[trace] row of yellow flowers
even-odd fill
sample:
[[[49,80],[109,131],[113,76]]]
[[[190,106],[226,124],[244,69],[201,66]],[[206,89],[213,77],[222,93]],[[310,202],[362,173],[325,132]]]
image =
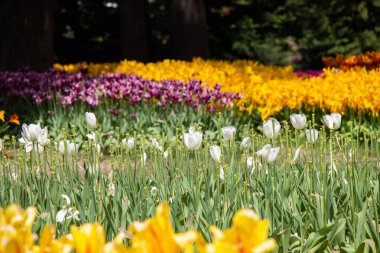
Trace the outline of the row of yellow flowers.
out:
[[[349,110],[359,111],[377,116],[380,108],[380,70],[352,69],[344,72],[333,69],[325,69],[323,76],[310,78],[299,78],[290,66],[284,67],[265,66],[253,61],[240,60],[231,62],[224,61],[194,59],[190,62],[167,60],[161,62],[145,64],[133,61],[123,61],[119,63],[112,63],[98,64],[84,63],[65,65],[56,64],[55,68],[72,73],[80,72],[85,70],[91,76],[106,73],[119,73],[136,74],[146,78],[159,81],[164,79],[187,80],[196,78],[212,86],[219,83],[222,87],[222,91],[227,91],[243,94],[243,99],[238,103],[239,109],[251,112],[257,109],[261,114],[261,118],[265,119],[287,108],[296,109],[302,107],[345,113]]]
[[[151,253],[158,252],[163,253],[192,252],[207,253],[258,253],[271,252],[276,246],[274,239],[268,239],[268,230],[269,222],[265,220],[260,220],[254,212],[248,209],[241,209],[234,216],[231,228],[222,231],[212,225],[210,229],[214,240],[209,245],[197,231],[192,230],[182,233],[175,233],[170,222],[170,211],[168,203],[163,203],[158,206],[155,216],[144,222],[135,222],[130,225],[127,231],[120,234],[110,242],[106,242],[105,233],[101,225],[97,223],[83,225],[80,227],[72,226],[69,234],[56,240],[54,226],[46,226],[35,244],[36,239],[32,232],[32,226],[37,213],[35,207],[30,207],[25,210],[16,205],[11,205],[4,210],[0,209],[0,253],[68,253],[74,251],[78,253]],[[131,237],[130,247],[125,246],[124,242],[125,234]]]

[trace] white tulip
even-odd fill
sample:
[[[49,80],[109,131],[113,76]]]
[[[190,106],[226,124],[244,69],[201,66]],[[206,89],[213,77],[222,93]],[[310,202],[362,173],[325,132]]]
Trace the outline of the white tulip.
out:
[[[280,149],[279,147],[275,148],[271,148],[268,155],[267,160],[268,163],[273,163],[276,159],[279,153]]]
[[[0,139],[0,153],[2,151],[3,145],[3,141],[4,140]]]
[[[226,126],[221,129],[223,137],[227,140],[232,140],[236,131],[236,128],[232,126]]]
[[[211,155],[211,156],[215,162],[219,163],[220,161],[221,154],[221,150],[219,146],[210,146],[209,150]]]
[[[336,129],[340,128],[341,124],[341,115],[338,113],[331,113],[333,114],[323,116],[323,119],[327,127],[332,130],[336,130]]]
[[[247,167],[249,168],[253,166],[254,164],[254,158],[251,156],[247,158]]]
[[[258,157],[262,157],[265,160],[267,160],[269,153],[271,149],[271,144],[267,144],[263,146],[263,148],[256,153]]]
[[[65,151],[67,151],[67,154],[70,156],[74,154],[75,153],[76,145],[74,143],[70,143],[67,139],[66,142],[66,146],[65,148],[65,143],[64,141],[60,141],[58,145],[55,141],[56,150],[57,149],[61,155],[65,155]]]
[[[62,193],[61,198],[63,198],[66,202],[66,203],[68,207],[71,203],[70,199],[67,195],[63,194]]]
[[[91,133],[86,135],[89,140],[91,140],[95,141],[96,140],[96,136],[94,132]]]
[[[86,120],[87,124],[88,127],[91,128],[96,128],[96,124],[97,122],[95,114],[90,112],[86,112],[85,115]]]
[[[127,147],[128,149],[132,149],[134,146],[134,139],[133,137],[129,137],[127,142],[126,138],[123,139],[122,142],[123,147]]]
[[[37,149],[41,152],[43,151],[43,147],[49,145],[50,141],[48,138],[48,133],[47,128],[41,129],[40,124],[41,123],[36,123],[38,124],[32,124],[28,125],[24,124],[22,126],[21,138],[19,140],[20,143],[24,144],[27,153],[31,151],[32,151],[33,147],[36,151]],[[33,146],[33,142],[37,142],[38,144]]]
[[[318,134],[319,134],[318,130],[312,129],[310,130],[308,129],[304,132],[306,133],[306,137],[308,141],[308,142],[313,143],[315,143],[318,139]]]
[[[42,146],[44,147],[49,145],[50,143],[50,139],[48,139],[48,131],[46,126],[44,129],[41,129],[40,134],[37,139],[38,143]]]
[[[264,135],[268,138],[275,138],[279,134],[281,127],[280,123],[275,119],[268,119],[268,120],[263,122],[263,131]]]
[[[291,123],[295,129],[301,130],[302,129],[306,126],[306,122],[307,120],[305,115],[303,114],[292,114],[290,117]]]
[[[183,137],[184,137],[184,143],[187,148],[191,150],[195,150],[199,149],[202,143],[202,138],[203,136],[201,132],[196,131],[194,132],[190,133],[185,133]]]
[[[243,149],[246,149],[248,146],[250,142],[250,137],[247,137],[243,138],[243,139],[240,146],[242,150]]]
[[[68,211],[65,205],[62,209],[57,212],[56,217],[56,222],[58,223],[62,223],[64,222]]]
[[[30,138],[29,140],[33,142],[36,141],[38,141],[38,139],[41,134],[42,128],[41,130],[40,123],[36,123],[38,124],[30,124],[28,127],[27,125],[28,131]],[[24,124],[23,126],[23,132],[24,130]]]
[[[225,174],[222,165],[220,168],[220,172],[219,175],[221,181],[222,179],[222,182],[225,178]]]
[[[101,151],[101,148],[100,144],[96,144],[96,150],[99,155]]]
[[[19,140],[23,139],[23,140],[28,142],[32,142],[28,126],[24,123],[22,126],[22,130],[21,134],[22,138]]]
[[[169,154],[167,149],[163,154],[163,156],[166,160],[167,159]]]

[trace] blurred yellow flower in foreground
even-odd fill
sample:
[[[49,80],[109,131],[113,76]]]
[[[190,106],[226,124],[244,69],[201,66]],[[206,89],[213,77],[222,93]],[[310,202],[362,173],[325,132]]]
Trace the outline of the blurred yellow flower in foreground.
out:
[[[37,212],[34,207],[28,207],[25,211],[19,206],[15,205],[11,205],[4,210],[0,208],[0,252],[2,253],[25,252],[33,246],[32,226]]]
[[[69,253],[74,251],[78,253],[190,253],[196,252],[205,253],[265,253],[274,249],[277,245],[273,239],[268,239],[268,221],[259,219],[252,210],[244,209],[237,212],[233,219],[232,227],[224,231],[212,226],[211,230],[214,239],[213,243],[207,244],[203,237],[196,231],[191,229],[183,233],[175,233],[170,221],[170,211],[168,203],[162,203],[157,207],[156,216],[149,219],[144,222],[135,222],[130,225],[128,231],[132,236],[130,247],[126,247],[123,241],[125,237],[121,234],[117,235],[113,241],[107,243],[103,227],[99,223],[85,224],[80,227],[73,226],[69,229],[72,233],[55,240],[55,227],[50,225],[44,228],[39,238],[39,244],[35,246],[31,228],[36,215],[36,209],[31,207],[24,211],[21,207],[12,204],[4,211],[0,208],[0,253]]]
[[[179,253],[183,251],[186,252],[193,252],[193,243],[197,238],[198,235],[195,231],[191,230],[185,233],[175,234],[174,230],[170,222],[170,210],[167,203],[162,203],[157,207],[156,216],[151,218],[144,222],[134,222],[129,227],[129,232],[133,235],[132,242],[132,247],[133,252],[158,253]]]
[[[209,253],[263,253],[270,252],[276,248],[276,242],[273,238],[268,239],[269,224],[269,220],[260,220],[256,214],[252,210],[246,209],[240,209],[235,215],[233,219],[231,228],[222,231],[214,226],[209,227],[213,236],[214,242],[207,245],[201,238],[197,245],[200,249],[200,252]]]
[[[70,253],[72,249],[71,241],[69,237],[63,237],[58,240],[55,239],[55,227],[50,225],[45,227],[44,228],[39,239],[39,245],[34,247],[32,251],[34,253]]]

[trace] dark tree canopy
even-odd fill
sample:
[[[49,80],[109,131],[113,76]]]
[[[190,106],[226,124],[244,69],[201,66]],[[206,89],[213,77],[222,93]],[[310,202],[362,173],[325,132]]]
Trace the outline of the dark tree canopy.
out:
[[[16,70],[23,66],[28,66],[33,69],[39,70],[43,70],[52,66],[54,54],[53,53],[53,21],[52,17],[53,13],[52,4],[52,0],[2,0],[0,4],[0,70]]]
[[[170,0],[170,35],[171,57],[175,59],[190,60],[195,57],[207,58],[209,56],[206,15],[203,0]]]

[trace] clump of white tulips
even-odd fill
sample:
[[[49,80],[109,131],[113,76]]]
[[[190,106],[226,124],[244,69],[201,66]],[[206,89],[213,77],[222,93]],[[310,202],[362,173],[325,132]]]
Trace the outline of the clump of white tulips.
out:
[[[272,163],[276,160],[278,156],[280,151],[280,147],[278,147],[272,148],[271,144],[266,144],[256,153],[258,157],[262,157],[262,159],[268,163]]]
[[[129,137],[128,140],[126,138],[122,139],[122,145],[124,148],[128,148],[129,150],[133,149],[134,145],[135,145],[134,143],[134,139],[133,137]]]
[[[78,146],[68,140],[67,139],[65,143],[65,141],[61,141],[57,143],[57,142],[54,143],[56,150],[58,150],[61,155],[65,155],[66,154],[70,156],[72,156],[78,148]]]
[[[49,145],[50,144],[50,140],[48,137],[48,132],[47,127],[46,127],[42,129],[39,122],[36,124],[23,124],[22,127],[21,138],[19,138],[19,142],[23,144],[27,153],[31,152],[33,148],[41,152],[44,150],[44,147]]]
[[[324,122],[329,129],[331,130],[335,130],[340,128],[341,124],[341,115],[338,113],[331,113],[333,114],[328,114],[324,116],[323,117]]]

